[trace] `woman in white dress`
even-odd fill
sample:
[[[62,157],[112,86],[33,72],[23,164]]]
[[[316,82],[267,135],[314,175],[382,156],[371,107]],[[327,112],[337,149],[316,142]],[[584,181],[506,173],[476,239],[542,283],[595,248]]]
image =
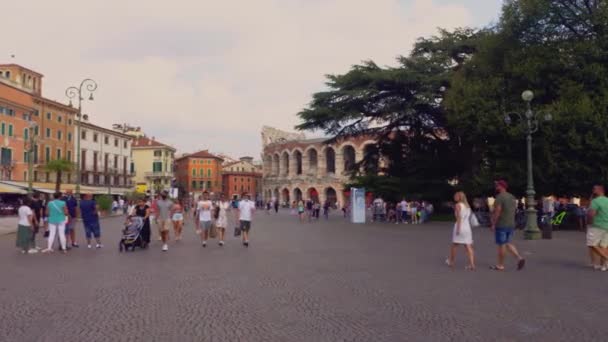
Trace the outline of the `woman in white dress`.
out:
[[[454,195],[455,207],[455,213],[456,223],[454,224],[452,242],[449,259],[445,262],[452,268],[454,264],[457,246],[464,246],[466,250],[469,261],[469,265],[465,268],[468,270],[475,270],[475,265],[472,232],[470,221],[470,219],[472,212],[464,192],[458,192]]]
[[[228,225],[228,215],[227,213],[230,209],[231,205],[230,201],[226,200],[224,194],[220,195],[220,199],[217,203],[216,210],[219,210],[216,221],[215,220],[215,225],[219,232],[219,245],[224,247],[224,240],[226,229]]]

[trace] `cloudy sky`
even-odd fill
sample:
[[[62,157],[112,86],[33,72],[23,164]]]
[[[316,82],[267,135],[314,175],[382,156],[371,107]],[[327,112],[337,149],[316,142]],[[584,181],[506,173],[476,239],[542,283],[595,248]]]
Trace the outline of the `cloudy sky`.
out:
[[[311,94],[323,89],[324,74],[345,72],[352,65],[369,58],[383,65],[393,65],[396,55],[406,54],[417,37],[435,34],[437,27],[483,26],[497,19],[502,0],[174,0],[170,1],[126,0],[2,0],[3,25],[0,61],[18,63],[44,74],[43,91],[46,97],[65,102],[64,89],[86,77],[94,78],[99,84],[95,101],[84,106],[92,121],[103,126],[124,122],[141,127],[147,134],[176,147],[183,153],[205,148],[235,156],[248,155],[259,157],[261,147],[260,130],[263,125],[291,130],[298,121],[296,114],[310,101]]]

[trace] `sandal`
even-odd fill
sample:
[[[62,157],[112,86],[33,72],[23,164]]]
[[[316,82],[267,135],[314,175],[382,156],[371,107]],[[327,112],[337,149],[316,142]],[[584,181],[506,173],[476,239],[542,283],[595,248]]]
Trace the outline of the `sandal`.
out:
[[[505,270],[504,266],[502,267],[501,267],[494,265],[495,266],[490,266],[490,270],[498,271],[502,271],[501,272]]]
[[[447,260],[446,258],[445,263],[448,267],[453,267],[453,265],[448,258]]]

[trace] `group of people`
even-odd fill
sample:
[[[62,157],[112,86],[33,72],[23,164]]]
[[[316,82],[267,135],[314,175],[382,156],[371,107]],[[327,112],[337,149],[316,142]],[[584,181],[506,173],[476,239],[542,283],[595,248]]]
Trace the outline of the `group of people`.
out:
[[[91,194],[85,194],[79,204],[69,189],[65,195],[58,193],[53,194],[52,200],[41,199],[39,194],[35,194],[31,197],[23,200],[18,210],[18,225],[16,239],[16,246],[24,253],[34,254],[39,252],[48,253],[55,251],[53,246],[57,237],[59,241],[59,250],[66,254],[69,249],[78,247],[75,228],[78,217],[82,218],[88,249],[93,248],[92,241],[95,240],[95,248],[102,248],[101,237],[101,229],[99,221],[99,209]],[[44,231],[44,236],[47,240],[47,246],[43,249],[37,246],[36,238],[41,229]]]
[[[311,199],[307,200],[300,199],[300,200],[291,202],[291,214],[298,217],[300,222],[310,222],[313,220],[320,220],[321,210],[323,211],[323,216],[327,221],[329,218],[329,214],[332,207],[332,203],[330,200],[326,200],[322,206],[319,201]]]
[[[406,223],[417,224],[425,222],[433,211],[433,206],[430,202],[424,201],[409,201],[404,198],[399,202],[395,203],[385,202],[381,197],[377,197],[372,203],[370,207],[372,214],[372,222],[380,221],[398,224],[401,223]]]
[[[208,240],[216,230],[219,236],[218,246],[224,247],[225,243],[226,231],[231,220],[229,213],[233,211],[235,235],[242,235],[242,242],[245,247],[249,247],[249,234],[252,226],[251,222],[256,206],[247,193],[243,194],[240,200],[227,200],[223,194],[216,200],[211,200],[209,192],[204,192],[194,204],[193,220],[197,235],[201,238],[202,247],[207,247]],[[163,191],[157,197],[147,200],[141,198],[133,209],[128,209],[127,221],[131,216],[140,216],[143,220],[142,237],[144,249],[149,245],[151,238],[151,221],[158,226],[158,238],[162,243],[162,251],[168,251],[168,245],[170,238],[170,231],[172,226],[174,231],[174,238],[176,242],[182,240],[183,227],[190,208],[190,203],[184,205],[182,201],[169,199],[167,191]]]

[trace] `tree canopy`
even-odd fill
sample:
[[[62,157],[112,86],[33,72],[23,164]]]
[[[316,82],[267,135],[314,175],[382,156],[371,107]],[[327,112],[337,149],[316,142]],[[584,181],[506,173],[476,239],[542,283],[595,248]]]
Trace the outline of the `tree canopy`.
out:
[[[533,110],[539,113],[550,112],[555,120],[542,125],[534,137],[535,179],[538,193],[575,194],[587,193],[589,182],[608,179],[608,168],[600,163],[608,154],[608,2],[596,0],[511,0],[505,2],[500,21],[494,26],[482,29],[440,30],[437,36],[418,39],[409,55],[397,57],[397,67],[381,67],[370,60],[356,66],[343,75],[327,75],[327,90],[314,94],[310,105],[299,113],[302,122],[296,127],[301,130],[321,130],[335,138],[361,134],[376,134],[379,140],[378,153],[390,160],[383,179],[355,174],[352,181],[380,191],[394,191],[433,198],[452,190],[447,180],[457,179],[461,187],[474,195],[491,191],[491,180],[496,177],[505,177],[513,184],[515,192],[522,193],[525,186],[525,136],[519,126],[506,126],[503,119],[507,112],[525,110],[520,94],[527,89],[534,90]],[[366,155],[363,164],[378,156]]]

